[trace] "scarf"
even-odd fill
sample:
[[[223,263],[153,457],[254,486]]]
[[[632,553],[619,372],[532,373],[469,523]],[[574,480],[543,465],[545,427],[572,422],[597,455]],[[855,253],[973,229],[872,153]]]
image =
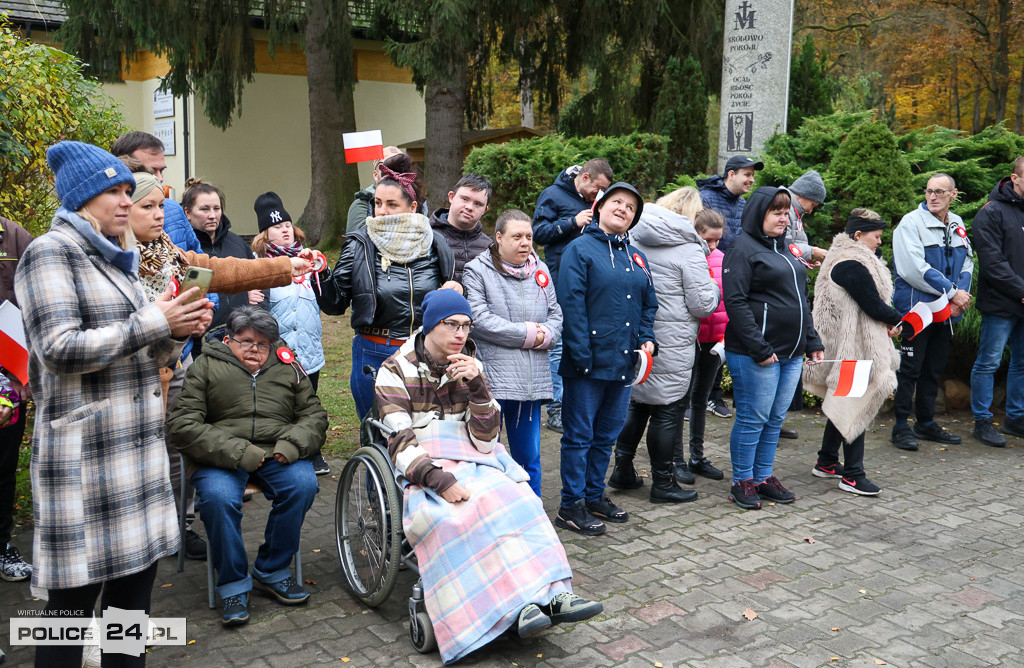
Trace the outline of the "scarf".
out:
[[[269,241],[266,244],[266,255],[269,257],[277,257],[286,256],[290,258],[297,257],[304,249],[303,245],[297,241],[289,246],[281,246]]]
[[[390,215],[370,217],[366,218],[366,227],[368,235],[377,248],[381,256],[381,267],[386,272],[392,263],[406,263],[428,255],[433,241],[433,232],[426,216],[416,213],[403,213]]]
[[[505,271],[511,276],[520,280],[523,280],[532,276],[536,271],[538,267],[538,259],[535,253],[532,251],[526,262],[519,265],[514,265],[502,259],[502,265]]]
[[[168,284],[173,279],[180,285],[183,280],[188,266],[178,249],[171,241],[165,231],[158,238],[146,243],[138,243],[141,259],[139,269],[140,277],[148,299],[152,302],[165,291]]]
[[[89,222],[77,214],[61,207],[56,215],[70,223],[106,260],[125,273],[133,280],[138,280],[138,267],[139,259],[138,252],[134,250],[123,250],[110,238],[105,237],[98,233]]]

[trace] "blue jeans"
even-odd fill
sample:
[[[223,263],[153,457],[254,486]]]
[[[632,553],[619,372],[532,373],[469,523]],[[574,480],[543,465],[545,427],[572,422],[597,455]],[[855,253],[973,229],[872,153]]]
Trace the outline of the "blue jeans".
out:
[[[730,439],[730,448],[733,483],[752,478],[758,484],[773,475],[773,467],[780,429],[802,373],[803,357],[786,358],[766,366],[759,365],[751,357],[726,351],[726,361],[733,381],[735,420]]]
[[[520,401],[499,399],[505,430],[505,442],[512,458],[530,474],[529,484],[539,498],[541,494],[540,429],[540,415],[541,401]]]
[[[994,375],[1000,365],[1005,347],[1008,343],[1010,347],[1010,359],[1007,380],[1006,414],[1008,418],[1018,419],[1024,416],[1024,318],[1007,318],[983,313],[979,346],[976,361],[971,372],[971,407],[975,420],[990,419],[993,394]]]
[[[562,402],[563,394],[563,384],[562,377],[559,375],[558,370],[562,354],[562,343],[560,338],[555,346],[548,350],[553,389],[553,394],[552,403],[559,404]]]
[[[399,345],[390,346],[375,343],[357,334],[353,337],[352,352],[352,368],[350,378],[350,387],[356,406],[359,419],[363,419],[371,409],[375,398],[374,387],[374,377],[363,371],[364,366],[369,365],[376,371],[386,359],[399,349]]]
[[[241,531],[243,492],[250,477],[263,488],[264,494],[273,504],[266,523],[264,543],[259,547],[252,573],[260,580],[269,583],[279,582],[290,575],[290,563],[300,544],[300,534],[305,514],[311,506],[319,488],[311,460],[298,460],[291,464],[283,464],[270,457],[251,475],[240,468],[230,470],[204,466],[192,474],[191,481],[196,489],[196,508],[204,524],[214,565],[218,575],[216,592],[222,598],[248,592],[252,589],[252,578],[248,571],[247,557]]]
[[[563,430],[560,465],[562,485],[561,507],[568,508],[581,499],[591,502],[598,502],[604,494],[606,476],[614,444],[626,420],[631,388],[620,381],[608,381],[583,378],[564,378],[563,406],[562,410]]]

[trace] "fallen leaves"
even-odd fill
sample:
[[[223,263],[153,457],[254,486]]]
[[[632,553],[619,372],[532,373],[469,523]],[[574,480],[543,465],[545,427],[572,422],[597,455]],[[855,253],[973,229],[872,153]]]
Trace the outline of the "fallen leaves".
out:
[[[321,548],[317,548],[312,550],[313,553],[317,553],[321,552]]]
[[[173,583],[165,583],[160,586],[160,588],[168,588],[173,586]]]
[[[310,579],[304,579],[304,583],[306,584],[313,585],[313,586],[317,585],[317,581]]]
[[[814,538],[809,535],[805,535],[803,538],[803,541],[809,543],[809,544],[813,544],[816,542]]]
[[[352,660],[348,657],[341,657],[340,659],[343,663],[347,663],[351,661]]]
[[[188,645],[192,645],[196,644],[196,640],[194,638],[193,640],[189,640],[187,643]]]
[[[865,589],[860,589],[859,588],[858,593],[862,594],[866,594],[867,593]]]
[[[888,664],[884,661],[879,659],[875,659],[874,661],[876,665],[886,665]]]
[[[748,620],[752,620],[757,619],[758,615],[753,609],[748,608],[743,611],[743,616]]]
[[[836,632],[838,632],[842,629],[839,627],[831,627],[831,631]]]
[[[654,668],[663,668],[663,664],[659,662],[655,662],[654,664]]]

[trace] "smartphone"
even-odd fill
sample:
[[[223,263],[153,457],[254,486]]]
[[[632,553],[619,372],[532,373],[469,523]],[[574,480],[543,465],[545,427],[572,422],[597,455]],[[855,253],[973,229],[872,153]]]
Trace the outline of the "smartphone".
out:
[[[214,274],[212,269],[197,267],[189,267],[183,280],[179,288],[179,295],[193,287],[197,287],[201,290],[197,296],[188,301],[191,302],[206,296]]]

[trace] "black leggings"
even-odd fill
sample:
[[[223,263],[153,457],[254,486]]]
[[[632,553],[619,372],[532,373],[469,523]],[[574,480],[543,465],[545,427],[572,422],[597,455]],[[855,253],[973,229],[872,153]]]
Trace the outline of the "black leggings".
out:
[[[818,464],[825,467],[839,463],[838,454],[841,445],[844,452],[844,477],[852,479],[865,475],[863,463],[865,444],[865,436],[863,432],[851,442],[847,442],[829,419],[824,430],[821,449],[818,453]]]
[[[101,607],[102,611],[113,606],[128,610],[143,610],[149,615],[152,589],[157,571],[157,565],[155,561],[151,566],[140,572],[104,582],[68,589],[52,589],[48,591],[49,600],[45,608],[46,615],[64,618],[75,617],[87,619],[93,616],[93,609],[102,589]],[[35,658],[35,668],[48,668],[56,666],[80,666],[82,661],[83,646],[42,646],[37,646]],[[145,653],[139,656],[113,653],[103,653],[102,667],[133,668],[145,666]]]
[[[685,409],[685,397],[667,405],[651,405],[630,401],[626,421],[617,439],[615,451],[616,455],[634,456],[645,428],[650,423],[647,433],[647,444],[653,471],[658,471],[659,465],[668,469],[671,464],[674,444],[681,438],[680,427]]]
[[[721,365],[722,359],[710,352],[716,344],[712,342],[698,342],[695,364],[692,371],[690,389],[690,406],[691,412],[689,430],[690,459],[697,462],[704,457],[704,443],[708,400],[711,396],[716,380],[720,382]],[[674,458],[675,463],[686,463],[686,458],[681,436],[683,432],[680,428],[680,438],[675,447]]]

